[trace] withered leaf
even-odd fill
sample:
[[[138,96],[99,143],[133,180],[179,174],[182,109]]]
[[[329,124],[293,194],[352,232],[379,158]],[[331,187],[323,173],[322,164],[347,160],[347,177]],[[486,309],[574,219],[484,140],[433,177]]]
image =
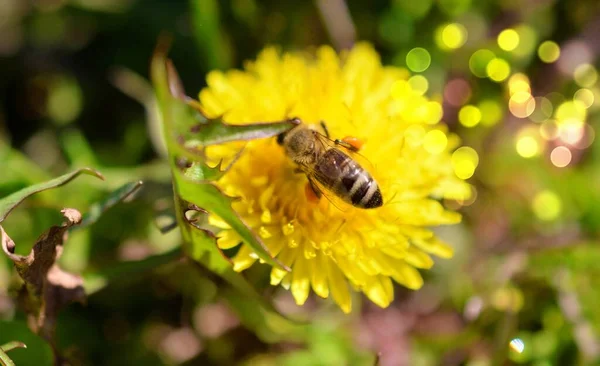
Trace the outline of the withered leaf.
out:
[[[53,338],[56,317],[60,308],[69,303],[77,301],[81,302],[85,300],[82,278],[64,271],[57,266],[56,262],[61,256],[68,229],[73,226],[81,223],[81,214],[75,209],[66,208],[61,211],[66,221],[60,226],[53,226],[37,239],[29,255],[23,256],[15,254],[15,243],[0,225],[0,230],[2,237],[2,248],[4,252],[13,262],[20,276],[24,282],[20,297],[26,310],[30,315],[30,325],[33,330],[50,340]]]

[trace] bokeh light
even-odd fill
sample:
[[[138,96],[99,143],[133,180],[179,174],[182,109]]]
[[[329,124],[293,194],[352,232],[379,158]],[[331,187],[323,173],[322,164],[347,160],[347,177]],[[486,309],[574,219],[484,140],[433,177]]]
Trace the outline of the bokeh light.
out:
[[[426,70],[430,66],[431,62],[431,57],[429,53],[425,48],[417,47],[412,49],[407,53],[406,58],[406,63],[409,69],[414,72],[422,72]]]
[[[533,112],[529,117],[533,122],[541,123],[549,119],[552,115],[554,109],[552,104],[548,98],[542,97],[535,97],[535,108]]]
[[[588,109],[594,104],[595,98],[594,93],[589,89],[584,88],[577,90],[574,94],[573,99],[578,102],[587,109]]]
[[[421,146],[423,142],[426,132],[425,128],[421,125],[417,124],[413,124],[406,129],[404,133],[404,140],[409,146],[416,147]]]
[[[558,128],[554,120],[548,120],[541,123],[539,130],[541,137],[547,141],[554,140],[558,137],[559,133]]]
[[[556,61],[560,56],[561,51],[559,46],[556,42],[552,41],[545,41],[541,43],[538,49],[538,56],[543,62],[548,63],[552,63]]]
[[[410,86],[415,93],[419,95],[422,95],[426,93],[429,87],[429,84],[428,79],[421,75],[415,75],[410,78],[409,78],[408,82]]]
[[[427,123],[432,124],[437,124],[442,119],[443,115],[443,109],[441,104],[437,102],[433,101],[428,101],[425,105],[420,107],[423,111],[422,119]]]
[[[531,126],[526,126],[520,130],[516,137],[515,146],[517,152],[521,157],[526,158],[531,158],[536,156],[540,154],[541,150],[541,142],[539,138],[539,133],[538,129]]]
[[[432,154],[438,154],[442,152],[446,149],[448,141],[445,133],[437,129],[435,129],[426,133],[423,142],[423,148],[427,151]]]
[[[487,99],[480,102],[477,106],[481,113],[481,124],[485,126],[492,126],[498,123],[503,117],[503,110],[501,104],[497,101],[493,99]]]
[[[564,101],[555,111],[555,116],[559,124],[569,120],[585,121],[587,117],[587,110],[584,104],[578,100]]]
[[[452,155],[451,159],[454,171],[457,176],[462,179],[467,179],[471,177],[474,173],[479,163],[479,157],[476,151],[472,147],[463,146],[455,151]]]
[[[515,338],[510,341],[509,345],[512,350],[518,353],[522,353],[524,351],[525,347],[524,341],[519,338]]]
[[[539,154],[539,143],[534,137],[530,136],[523,136],[518,138],[516,143],[516,147],[517,153],[521,156],[525,158],[530,158],[535,156]]]
[[[480,123],[482,117],[482,113],[476,106],[472,105],[466,105],[460,109],[458,116],[459,121],[463,126],[468,127],[473,127]]]
[[[515,48],[511,51],[516,57],[523,58],[529,57],[535,50],[537,42],[538,36],[537,31],[527,24],[521,24],[514,28],[518,36],[519,41]]]
[[[523,91],[519,91],[514,93],[509,100],[509,109],[511,113],[516,117],[521,118],[527,118],[532,114],[535,109],[535,100],[529,92]]]
[[[585,130],[585,125],[582,121],[575,119],[567,119],[569,120],[562,121],[558,123],[558,132],[559,136],[562,141],[571,145],[577,145],[581,141],[584,136]]]
[[[444,89],[444,97],[447,102],[454,107],[458,107],[463,105],[468,102],[471,97],[472,93],[471,87],[468,82],[464,79],[460,78],[449,80]]]
[[[508,81],[509,93],[511,96],[518,92],[524,92],[531,93],[530,81],[526,74],[520,73],[515,73],[510,77]]]
[[[577,84],[581,87],[590,87],[597,83],[598,75],[597,71],[593,65],[589,64],[583,64],[578,66],[577,66],[574,72],[574,79]]]
[[[583,127],[582,131],[582,135],[577,142],[571,144],[573,147],[580,150],[585,149],[591,146],[594,141],[595,137],[595,132],[594,128],[590,125],[588,124],[584,124]]]
[[[474,75],[480,78],[484,78],[488,77],[487,69],[488,65],[496,56],[493,52],[487,49],[480,49],[472,54],[469,60],[469,68]]]
[[[468,35],[467,44],[473,45],[480,44],[487,40],[488,26],[488,22],[486,18],[480,13],[475,11],[470,11],[460,16],[460,23],[467,29]]]
[[[500,48],[506,51],[512,51],[517,48],[519,44],[520,38],[518,33],[513,29],[504,29],[497,37],[497,42]]]
[[[532,209],[535,215],[541,220],[547,221],[551,221],[557,219],[561,213],[562,207],[562,203],[560,197],[554,192],[550,190],[543,190],[535,195],[532,202]]]
[[[550,159],[553,165],[560,168],[565,167],[571,162],[572,158],[572,153],[567,147],[563,146],[556,146],[552,151],[550,155]]]
[[[591,64],[594,57],[589,45],[583,41],[579,40],[572,40],[565,43],[561,49],[561,56],[558,60],[557,65],[559,70],[565,75],[572,75],[575,71],[577,67],[583,64]]]
[[[441,27],[439,31],[439,35],[436,39],[438,43],[438,46],[442,49],[453,50],[457,49],[461,47],[466,43],[468,35],[467,30],[462,24],[458,23],[451,23]]]
[[[77,81],[70,77],[57,77],[50,85],[48,92],[47,105],[47,112],[50,118],[59,124],[67,124],[75,120],[81,113],[83,106],[83,95],[81,90]]]
[[[486,69],[487,76],[492,80],[496,82],[500,82],[505,80],[510,74],[510,69],[511,71],[510,65],[506,60],[499,58],[494,58],[487,64]]]
[[[511,286],[504,286],[496,289],[493,293],[491,297],[491,305],[496,309],[505,312],[518,313],[522,308],[524,304],[524,300],[522,292],[518,288]]]

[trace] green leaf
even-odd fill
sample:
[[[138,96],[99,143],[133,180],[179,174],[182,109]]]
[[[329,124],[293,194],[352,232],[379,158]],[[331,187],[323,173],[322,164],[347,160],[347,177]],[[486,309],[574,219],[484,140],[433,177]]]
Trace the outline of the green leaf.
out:
[[[12,194],[0,200],[0,223],[5,220],[9,213],[26,198],[36,193],[49,189],[61,186],[69,182],[81,174],[86,174],[95,176],[103,180],[103,176],[98,172],[89,168],[82,168],[49,181],[30,186]]]
[[[196,118],[205,122],[198,134],[202,136],[207,135],[206,139],[201,138],[202,143],[208,142],[231,141],[242,138],[254,138],[272,136],[293,127],[296,122],[292,120],[280,122],[275,124],[264,124],[265,130],[261,133],[260,124],[250,126],[245,130],[239,130],[244,126],[225,125],[221,120],[209,121],[198,111],[202,110],[195,101],[185,95],[181,81],[172,63],[165,58],[164,45],[159,44],[151,65],[152,77],[163,119],[163,126],[175,181],[175,192],[183,199],[194,204],[203,209],[219,216],[238,232],[247,244],[251,246],[259,257],[267,263],[289,271],[286,267],[271,256],[266,247],[252,230],[246,226],[231,207],[232,198],[224,195],[210,180],[218,177],[221,173],[220,166],[214,167],[209,167],[202,158],[202,154],[195,154],[182,147],[176,132],[175,121],[180,125],[184,119],[190,121],[190,108],[195,110]],[[184,176],[176,162],[182,157],[191,160],[194,165],[194,178]],[[184,221],[179,219],[180,226]]]
[[[146,272],[164,264],[170,263],[182,257],[182,253],[179,247],[165,253],[154,255],[138,261],[130,261],[118,263],[98,271],[84,274],[84,287],[85,291],[88,296],[103,289],[112,282],[124,278],[128,278],[133,275]]]
[[[10,352],[10,359],[15,363],[1,363],[5,361],[2,354],[8,358],[4,352],[0,352],[0,365],[25,365],[48,366],[53,365],[54,361],[54,356],[50,345],[43,339],[39,336],[34,334],[28,327],[25,321],[4,321],[0,320],[0,344],[5,344],[1,347],[3,350],[7,343],[12,342],[17,339],[24,344],[27,344],[27,349],[12,349]]]
[[[210,119],[192,128],[192,134],[189,139],[186,139],[186,147],[200,147],[225,143],[235,141],[244,141],[275,136],[288,130],[298,124],[295,119],[291,119],[277,122],[264,122],[240,125],[233,125],[224,123],[220,117],[216,119]]]
[[[5,366],[15,366],[14,362],[10,359],[6,353],[0,348],[0,365]]]
[[[197,267],[207,269],[224,279],[231,288],[230,303],[236,302],[270,315],[259,316],[252,312],[240,312],[244,322],[263,329],[265,337],[271,339],[274,335],[288,332],[301,333],[301,326],[279,314],[240,273],[234,271],[231,262],[217,247],[215,234],[204,229],[193,220],[187,217],[186,213],[193,210],[203,213],[211,212],[219,216],[238,232],[247,244],[251,246],[263,261],[282,269],[289,270],[270,255],[265,246],[254,232],[245,224],[231,207],[233,199],[223,194],[213,182],[228,169],[222,170],[220,164],[214,167],[208,166],[204,158],[203,149],[206,144],[273,136],[294,126],[293,120],[269,124],[258,124],[245,127],[224,124],[220,119],[210,121],[204,116],[198,103],[185,95],[183,88],[175,70],[165,56],[165,45],[163,41],[158,47],[151,65],[151,73],[163,124],[163,133],[165,137],[174,181],[175,203],[175,213],[182,235],[185,251],[196,263]],[[191,142],[184,139],[194,133]]]
[[[181,206],[183,201],[177,199],[176,203],[178,216],[186,249],[189,256],[203,266],[224,279],[228,283],[219,286],[224,297],[237,313],[241,320],[248,328],[253,329],[262,340],[267,341],[298,339],[305,339],[307,325],[296,323],[277,312],[269,301],[258,294],[253,286],[239,273],[234,271],[229,260],[216,245],[216,237],[210,232],[202,229],[185,218],[185,210]]]
[[[244,223],[233,209],[231,205],[233,198],[226,196],[213,183],[206,181],[194,181],[185,176],[177,170],[174,171],[175,176],[176,188],[181,198],[196,205],[201,208],[217,215],[233,228],[250,247],[254,250],[258,257],[267,263],[290,272],[289,268],[270,255],[267,248],[257,235],[249,228]]]
[[[8,356],[6,353],[14,349],[19,348],[27,348],[25,344],[21,342],[13,341],[0,346],[0,364],[4,366],[14,366],[15,364]]]
[[[228,68],[231,63],[231,57],[220,30],[219,9],[219,2],[216,0],[192,0],[191,3],[193,29],[194,35],[202,55],[204,55],[206,63],[209,69]]]
[[[104,200],[96,203],[90,206],[80,225],[73,228],[82,228],[93,224],[109,209],[115,205],[131,196],[140,189],[143,183],[141,180],[136,182],[132,182],[125,184],[116,190],[110,193],[108,197]]]
[[[0,346],[0,350],[5,351],[3,352],[8,352],[14,349],[19,348],[27,348],[27,347],[24,343],[16,341],[12,341]]]

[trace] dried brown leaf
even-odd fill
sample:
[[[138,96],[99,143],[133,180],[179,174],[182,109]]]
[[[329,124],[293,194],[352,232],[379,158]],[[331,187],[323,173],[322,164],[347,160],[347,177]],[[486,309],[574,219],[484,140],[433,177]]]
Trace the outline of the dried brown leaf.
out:
[[[81,223],[81,214],[75,209],[65,208],[61,212],[66,220],[59,226],[53,226],[38,238],[31,251],[27,256],[15,255],[15,243],[0,225],[0,230],[2,238],[1,242],[3,251],[13,262],[20,276],[24,282],[20,297],[25,309],[29,313],[31,326],[33,330],[51,341],[54,334],[56,317],[60,308],[72,302],[83,302],[85,298],[82,278],[64,271],[57,266],[56,262],[61,256],[68,229],[73,226]]]

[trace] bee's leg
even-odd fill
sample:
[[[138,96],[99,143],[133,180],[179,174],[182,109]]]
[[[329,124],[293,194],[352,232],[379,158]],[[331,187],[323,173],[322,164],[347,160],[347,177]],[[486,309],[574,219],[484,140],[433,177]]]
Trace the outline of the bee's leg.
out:
[[[327,127],[324,121],[320,121],[320,124],[323,130],[326,137],[329,138],[330,138],[330,135]]]
[[[351,136],[347,136],[340,140],[338,139],[337,138],[334,142],[339,145],[344,147],[352,151],[357,152],[361,149],[364,144],[364,141],[356,137]]]
[[[305,194],[309,202],[318,203],[322,195],[321,191],[319,189],[309,177],[308,181],[305,187]]]

